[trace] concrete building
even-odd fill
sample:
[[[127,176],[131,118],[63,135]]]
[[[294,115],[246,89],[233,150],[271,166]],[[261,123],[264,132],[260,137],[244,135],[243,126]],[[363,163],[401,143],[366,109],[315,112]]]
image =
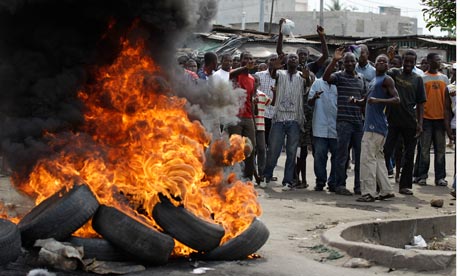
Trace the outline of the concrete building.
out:
[[[356,36],[360,37],[381,36],[404,36],[417,34],[417,18],[401,16],[401,10],[393,7],[380,7],[379,13],[371,13],[348,11],[323,11],[324,24],[327,34],[342,36]],[[261,14],[264,24],[263,32],[270,32],[270,18],[272,1],[266,0],[235,0],[231,1],[219,1],[218,12],[214,23],[235,28],[259,30],[259,20]],[[294,21],[296,26],[293,33],[296,35],[307,35],[316,33],[316,26],[320,20],[320,15],[319,11],[308,11],[308,0],[285,0],[281,1],[274,1],[271,32],[275,34],[278,30],[278,23],[280,18],[288,18]],[[262,10],[260,3],[263,3]]]

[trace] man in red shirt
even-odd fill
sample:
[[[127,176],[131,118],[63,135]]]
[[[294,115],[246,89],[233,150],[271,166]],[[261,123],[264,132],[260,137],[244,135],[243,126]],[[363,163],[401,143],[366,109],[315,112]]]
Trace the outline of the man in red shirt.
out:
[[[235,69],[230,72],[230,78],[234,83],[236,87],[244,89],[246,92],[246,98],[238,113],[239,122],[235,125],[228,126],[227,130],[229,135],[237,134],[249,138],[249,139],[254,147],[256,145],[255,138],[255,130],[253,108],[253,100],[255,89],[255,78],[248,72],[255,67],[255,62],[251,53],[247,52],[243,52],[240,56],[241,67]],[[244,167],[243,176],[244,180],[252,180],[255,171],[254,160],[254,149],[249,156],[244,161]]]

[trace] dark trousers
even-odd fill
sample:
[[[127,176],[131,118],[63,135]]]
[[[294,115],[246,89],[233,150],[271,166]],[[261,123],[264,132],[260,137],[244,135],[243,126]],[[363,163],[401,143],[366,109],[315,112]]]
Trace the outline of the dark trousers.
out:
[[[345,121],[337,121],[337,145],[336,160],[337,164],[336,177],[336,186],[338,189],[342,189],[346,187],[347,171],[347,161],[349,158],[349,144],[355,149],[355,165],[354,170],[355,174],[354,185],[354,191],[360,191],[360,165],[361,143],[362,138],[363,134],[363,126],[361,122],[357,123],[353,123]]]
[[[269,136],[272,124],[272,119],[268,118],[264,118],[265,128],[265,143],[267,148],[267,150],[270,144]]]
[[[228,126],[227,130],[230,137],[233,134],[237,134],[241,136],[244,136],[249,138],[253,146],[253,150],[249,156],[244,160],[244,164],[243,177],[252,180],[255,170],[255,161],[254,163],[255,152],[254,145],[256,145],[255,134],[255,126],[253,118],[240,118],[240,122],[236,125],[232,126]]]
[[[416,129],[407,128],[399,127],[391,127],[390,125],[384,147],[385,162],[388,164],[393,153],[399,137],[402,136],[404,146],[402,147],[404,148],[402,160],[404,160],[402,163],[402,168],[399,185],[399,189],[409,188],[410,190],[412,187],[412,174],[414,166],[414,159],[415,149],[417,142],[417,138],[414,137],[416,133]]]

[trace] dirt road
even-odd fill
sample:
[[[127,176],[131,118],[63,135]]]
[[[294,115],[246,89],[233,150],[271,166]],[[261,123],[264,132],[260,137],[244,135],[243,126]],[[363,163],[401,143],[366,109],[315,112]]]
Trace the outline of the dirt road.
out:
[[[303,275],[314,276],[343,275],[455,275],[455,268],[445,271],[427,272],[423,273],[405,270],[390,271],[388,267],[374,265],[370,268],[345,268],[341,266],[351,258],[343,252],[324,245],[321,241],[322,233],[340,223],[355,221],[362,221],[392,218],[409,218],[439,215],[451,214],[456,212],[456,202],[449,193],[453,179],[453,152],[448,149],[447,158],[447,179],[449,183],[449,187],[438,187],[434,186],[433,164],[431,168],[427,186],[419,186],[414,183],[414,196],[406,196],[396,193],[396,197],[385,202],[363,203],[356,202],[357,196],[340,196],[323,191],[319,192],[313,191],[314,182],[313,165],[313,160],[310,154],[307,161],[308,188],[303,190],[281,191],[280,181],[271,183],[269,187],[265,189],[257,188],[263,211],[261,219],[270,230],[270,236],[268,242],[257,252],[261,257],[257,259],[233,262],[190,262],[186,260],[173,261],[162,267],[149,267],[145,272],[134,273],[129,275],[191,275],[195,266],[213,268],[205,273],[209,275]],[[274,174],[281,179],[283,175],[284,155],[281,156]],[[444,200],[444,208],[432,208],[429,201],[434,198],[440,198]],[[0,200],[4,200],[8,179],[0,178],[1,195]],[[353,178],[353,170],[349,171],[348,188],[352,188]],[[24,275],[22,274],[9,274],[14,272],[8,269],[1,271],[0,275]],[[83,272],[61,273],[57,275],[89,275]],[[321,248],[327,252],[319,253],[317,248]],[[329,255],[334,256],[328,260]]]

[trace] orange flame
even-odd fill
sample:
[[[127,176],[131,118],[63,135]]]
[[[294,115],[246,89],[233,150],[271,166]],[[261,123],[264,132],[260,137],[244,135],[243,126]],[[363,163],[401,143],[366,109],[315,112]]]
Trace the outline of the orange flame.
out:
[[[152,209],[159,201],[159,194],[167,196],[176,206],[181,205],[199,217],[222,225],[226,232],[221,244],[236,236],[247,228],[256,216],[261,216],[261,210],[253,184],[239,181],[234,174],[225,176],[222,166],[231,165],[244,159],[245,141],[241,136],[234,136],[228,141],[221,140],[211,143],[211,136],[198,121],[190,121],[184,108],[186,100],[172,95],[161,74],[161,70],[145,52],[143,43],[138,41],[134,45],[124,40],[121,53],[111,66],[100,68],[96,76],[96,81],[79,92],[78,96],[85,105],[85,123],[77,133],[46,134],[57,154],[39,161],[30,175],[28,183],[17,183],[27,194],[36,196],[36,205],[63,187],[70,187],[76,182],[83,182],[88,184],[100,203],[125,209],[129,207],[133,210],[146,216],[151,224],[158,228],[151,216]],[[206,173],[204,166],[206,159],[205,150],[210,147],[211,155],[219,166],[213,169],[212,173]],[[186,255],[192,251],[176,241],[175,255]],[[83,236],[97,235],[88,224],[76,233]]]

